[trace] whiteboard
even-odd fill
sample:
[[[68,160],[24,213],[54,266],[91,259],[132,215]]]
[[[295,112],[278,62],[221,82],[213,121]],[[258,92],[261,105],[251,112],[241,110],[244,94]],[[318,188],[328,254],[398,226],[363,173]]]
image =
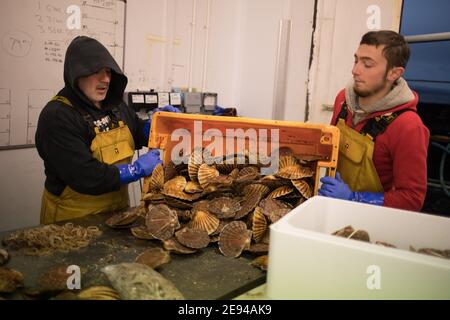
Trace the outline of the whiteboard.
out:
[[[34,144],[34,138],[39,114],[47,102],[64,86],[63,73],[64,58],[66,50],[72,39],[79,35],[86,35],[97,39],[107,48],[114,57],[119,65],[123,68],[124,36],[125,2],[117,0],[0,0],[0,144],[1,148]]]

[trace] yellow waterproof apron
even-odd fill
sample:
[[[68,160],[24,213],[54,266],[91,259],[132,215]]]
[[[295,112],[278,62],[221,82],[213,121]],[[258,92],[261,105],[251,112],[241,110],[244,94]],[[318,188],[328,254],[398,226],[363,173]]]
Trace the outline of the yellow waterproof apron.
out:
[[[128,206],[128,190],[127,185],[123,185],[119,191],[115,192],[111,192],[96,196],[78,193],[67,185],[60,196],[56,196],[44,189],[42,200],[40,223],[47,224],[59,221],[81,217],[92,214],[122,209]],[[96,135],[92,142],[90,147],[93,157],[99,161],[111,165],[129,163],[133,156],[135,147],[133,138],[128,127],[123,121],[119,119],[119,126],[108,131],[102,132],[95,128]],[[72,104],[65,97],[57,96],[52,98],[72,107]]]
[[[337,170],[340,174],[344,182],[348,184],[351,190],[355,191],[378,192],[384,192],[382,185],[375,167],[373,163],[374,141],[370,135],[363,135],[346,125],[343,119],[339,119],[337,125],[340,131],[340,136],[339,153]]]

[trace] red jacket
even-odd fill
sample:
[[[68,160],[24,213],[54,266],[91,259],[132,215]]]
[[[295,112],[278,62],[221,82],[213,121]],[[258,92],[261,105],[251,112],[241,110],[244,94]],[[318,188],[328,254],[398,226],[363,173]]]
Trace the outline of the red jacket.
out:
[[[420,211],[423,205],[426,193],[427,185],[427,152],[429,140],[429,130],[424,125],[417,112],[418,95],[414,92],[415,99],[411,101],[388,110],[372,113],[370,118],[391,112],[406,109],[411,110],[415,112],[403,112],[389,125],[385,131],[376,137],[373,158],[374,165],[377,171],[384,189],[384,206],[416,211]],[[345,90],[343,90],[336,96],[331,124],[335,124],[342,105],[345,99]],[[352,112],[347,108],[348,112],[346,124],[354,129],[359,132],[367,122],[368,118],[360,122],[353,128],[352,123]]]

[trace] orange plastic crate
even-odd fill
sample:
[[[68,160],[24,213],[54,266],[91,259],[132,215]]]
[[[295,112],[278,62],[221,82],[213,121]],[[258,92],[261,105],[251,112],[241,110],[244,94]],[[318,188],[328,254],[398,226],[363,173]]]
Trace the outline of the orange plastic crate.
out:
[[[188,154],[196,147],[209,147],[214,140],[209,141],[204,139],[205,132],[214,132],[218,138],[221,133],[223,147],[215,149],[213,155],[216,156],[233,153],[243,153],[242,147],[251,152],[250,146],[261,145],[258,140],[266,133],[266,153],[269,157],[272,144],[272,133],[278,128],[279,148],[290,148],[295,155],[303,158],[318,159],[315,178],[314,194],[317,194],[320,168],[326,168],[326,175],[334,177],[336,171],[339,141],[339,129],[334,126],[318,124],[311,124],[300,122],[256,119],[252,118],[216,116],[162,112],[158,112],[153,115],[148,148],[157,148],[163,150],[163,161],[166,165],[171,159],[173,149],[179,147],[181,141],[190,142],[190,149]],[[229,133],[238,131],[248,133],[243,137],[236,138],[233,134],[227,134],[227,128]],[[234,147],[226,151],[227,144]],[[178,133],[178,139],[175,139],[174,131]],[[195,136],[195,128],[200,135]]]

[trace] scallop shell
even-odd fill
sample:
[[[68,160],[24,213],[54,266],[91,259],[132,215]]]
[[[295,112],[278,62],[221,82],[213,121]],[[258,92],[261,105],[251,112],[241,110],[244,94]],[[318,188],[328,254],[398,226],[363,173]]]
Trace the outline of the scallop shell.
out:
[[[231,218],[235,216],[236,212],[238,212],[241,208],[240,202],[236,200],[231,198],[225,197],[220,197],[214,199],[210,201],[208,205],[208,209],[211,213],[215,214],[218,218],[222,219],[227,218]]]
[[[196,200],[203,196],[202,195],[201,193],[187,193],[181,190],[170,189],[168,190],[163,192],[164,195],[167,196],[181,200],[191,202]]]
[[[138,256],[135,260],[135,262],[139,263],[144,264],[154,269],[155,269],[162,265],[170,262],[170,255],[168,251],[163,250],[160,248],[151,248],[146,250]]]
[[[241,221],[233,221],[226,225],[222,231],[219,236],[219,248],[222,253],[223,254],[228,257],[239,257],[243,250],[249,248],[252,235],[252,233],[249,229],[248,231],[245,223]]]
[[[289,185],[289,181],[285,179],[280,178],[273,175],[266,175],[257,182],[264,185],[271,189],[275,189],[282,186]]]
[[[267,198],[271,198],[275,199],[286,195],[291,193],[295,190],[294,189],[288,186],[283,186],[279,187],[270,193],[267,197]]]
[[[304,180],[298,179],[296,180],[291,180],[296,189],[300,192],[301,195],[307,199],[309,199],[312,195],[312,190],[311,186]]]
[[[229,175],[233,180],[236,180],[239,173],[239,169],[237,168],[236,168],[232,170]]]
[[[149,205],[149,211],[146,218],[146,224],[148,232],[153,236],[158,239],[162,240],[166,240],[172,237],[174,233],[174,231],[180,227],[177,214],[166,205],[162,204],[154,206]]]
[[[193,210],[196,210],[209,211],[209,205],[210,201],[208,200],[200,200],[202,201],[198,201],[193,204]]]
[[[188,228],[183,228],[175,233],[175,237],[181,244],[190,248],[199,249],[207,247],[210,241],[208,234],[205,230]]]
[[[241,204],[241,208],[236,214],[234,218],[236,220],[240,219],[244,217],[249,213],[254,210],[256,206],[257,206],[261,199],[259,195],[255,193],[256,194],[250,194],[245,198]]]
[[[204,163],[200,167],[198,171],[198,180],[200,184],[204,189],[209,185],[210,181],[216,177],[220,174],[218,170],[214,167],[208,165]]]
[[[233,178],[229,176],[225,175],[219,175],[211,179],[210,183],[218,186],[223,187],[231,186],[233,183]]]
[[[192,208],[192,204],[170,196],[166,196],[165,199],[166,204],[172,207],[180,209],[190,209]]]
[[[251,253],[257,255],[263,255],[268,253],[269,249],[269,245],[264,243],[255,243],[257,244],[252,244],[248,250]]]
[[[356,230],[350,225],[331,233],[334,235],[350,239],[358,240],[368,242],[370,242],[370,238],[368,233],[366,231],[362,230]]]
[[[220,233],[226,225],[233,221],[234,220],[228,219],[222,219],[224,220],[220,220],[219,226],[217,228],[210,236],[212,236],[219,235]]]
[[[118,293],[113,289],[109,287],[103,286],[94,286],[83,290],[78,293],[77,298],[83,300],[120,300],[120,297]]]
[[[188,181],[184,190],[187,193],[202,193],[203,191],[203,189],[198,182],[190,181]]]
[[[252,225],[252,230],[253,238],[257,243],[261,241],[267,229],[267,221],[265,217],[261,212],[259,208],[260,207],[256,207],[253,214]]]
[[[149,191],[152,192],[158,192],[162,190],[163,189],[165,180],[164,179],[164,169],[162,165],[163,164],[158,164],[154,169],[150,178],[149,185]]]
[[[268,267],[268,255],[263,255],[259,257],[258,257],[251,262],[251,265],[255,267],[259,268],[265,271],[267,271]]]
[[[163,241],[163,245],[164,249],[173,253],[178,254],[191,254],[197,252],[197,250],[192,248],[189,248],[183,245],[174,237],[170,238],[170,239]]]
[[[240,170],[237,176],[236,181],[241,182],[241,181],[256,180],[258,177],[259,179],[260,172],[258,168],[254,166],[247,166]]]
[[[129,210],[115,214],[105,221],[105,222],[109,227],[114,228],[120,228],[129,227],[139,218],[139,214],[138,210],[136,208]]]
[[[291,211],[291,209],[289,208],[279,208],[281,209],[277,209],[271,212],[270,211],[269,218],[272,224],[276,222],[281,218]]]
[[[142,196],[142,200],[147,201],[152,201],[150,202],[156,201],[160,201],[164,200],[165,197],[164,196],[162,193],[147,193]]]
[[[272,212],[279,209],[286,208],[291,210],[292,208],[293,207],[279,200],[268,198],[267,198],[260,201],[259,206],[262,213],[267,217],[269,217],[271,213]]]
[[[291,154],[286,154],[288,155],[281,155],[279,158],[279,169],[284,169],[284,168],[297,166],[299,164],[296,158]]]
[[[288,179],[301,179],[307,177],[312,177],[313,175],[313,171],[308,167],[304,167],[300,165],[292,165],[294,166],[289,166],[279,169],[279,170],[276,175],[283,178]]]
[[[22,287],[23,285],[24,278],[21,272],[20,272],[16,270],[5,267],[0,267],[0,293],[7,293],[14,292],[18,287]]]
[[[248,185],[244,187],[243,192],[245,198],[256,196],[260,197],[261,198],[265,197],[270,191],[269,187],[268,187],[263,184],[258,183],[254,183]]]
[[[202,154],[201,150],[195,149],[194,150],[189,157],[188,168],[188,172],[190,179],[194,182],[198,182],[198,171],[202,163]]]
[[[166,182],[174,178],[178,174],[176,168],[175,164],[171,161],[164,167],[164,182]]]
[[[211,214],[207,211],[200,210],[196,210],[193,215],[192,219],[190,223],[190,227],[194,229],[198,229],[205,230],[208,234],[209,235],[213,233],[217,228],[219,226],[220,220],[215,216]]]
[[[137,226],[139,227],[134,227],[130,229],[133,236],[139,239],[146,240],[152,240],[157,239],[149,233],[146,227],[147,226]]]
[[[182,176],[176,176],[176,177],[168,181],[164,184],[163,191],[164,194],[169,194],[177,192],[181,192],[185,189],[187,182],[186,178]]]

